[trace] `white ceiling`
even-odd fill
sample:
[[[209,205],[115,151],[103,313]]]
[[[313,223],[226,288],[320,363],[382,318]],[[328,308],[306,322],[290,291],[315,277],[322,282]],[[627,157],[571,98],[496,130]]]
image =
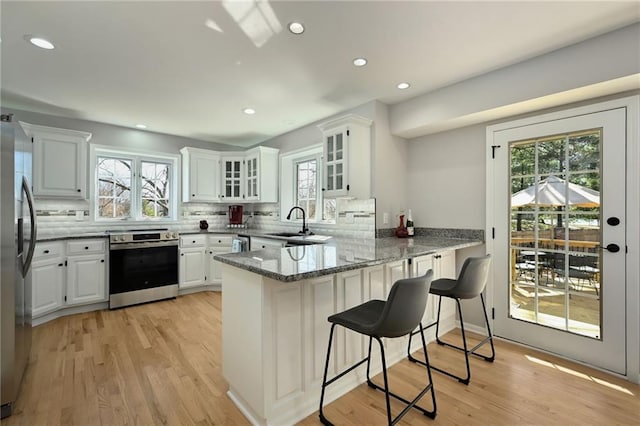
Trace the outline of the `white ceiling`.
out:
[[[592,37],[640,21],[640,2],[530,2],[280,1],[208,2],[164,1],[114,2],[75,1],[15,2],[1,1],[1,82],[2,104],[10,107],[131,127],[140,122],[152,131],[248,147],[311,122],[376,99],[392,104]],[[267,4],[273,12],[266,29],[276,27],[276,33],[264,40],[251,39],[240,28],[238,15],[263,9]],[[23,37],[28,34],[44,36],[56,45],[56,50],[41,50],[29,44]],[[287,31],[287,23],[300,20],[307,29],[298,37]],[[362,56],[369,60],[367,67],[355,68],[351,59]],[[401,81],[411,82],[411,88],[401,91],[394,86]],[[252,117],[242,113],[245,106],[258,110]],[[207,20],[213,21],[218,30],[205,26]]]

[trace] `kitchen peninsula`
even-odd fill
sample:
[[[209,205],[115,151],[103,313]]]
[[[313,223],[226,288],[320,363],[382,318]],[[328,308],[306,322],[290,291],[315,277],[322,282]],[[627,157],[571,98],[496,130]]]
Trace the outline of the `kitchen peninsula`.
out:
[[[228,395],[253,424],[276,425],[294,424],[317,410],[329,332],[328,316],[372,299],[386,299],[392,285],[397,279],[425,274],[428,269],[434,269],[435,277],[455,277],[455,250],[483,244],[480,239],[462,239],[418,237],[409,239],[385,238],[362,240],[331,239],[325,244],[307,245],[214,256],[222,264],[223,316],[223,373],[229,384]],[[363,357],[368,345],[363,337],[342,329],[336,334],[330,366],[330,374],[341,371]],[[339,397],[366,380],[363,366],[327,390],[326,403]],[[406,338],[385,342],[388,364],[392,365],[406,356]],[[444,301],[440,332],[445,332],[455,327],[455,309]],[[423,323],[434,319],[435,298],[429,299]],[[372,370],[376,375],[381,369],[378,354],[372,356]],[[433,339],[433,330],[426,337]]]

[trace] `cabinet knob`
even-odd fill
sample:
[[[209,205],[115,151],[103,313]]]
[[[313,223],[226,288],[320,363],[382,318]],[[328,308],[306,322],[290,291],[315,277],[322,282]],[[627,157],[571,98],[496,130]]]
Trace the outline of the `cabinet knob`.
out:
[[[51,251],[47,250],[42,251],[45,253],[43,254],[47,254]]]
[[[218,243],[221,243],[221,240],[218,240]]]
[[[61,267],[65,265],[63,263],[59,263],[58,266]]]
[[[85,246],[85,250],[88,250],[90,248],[87,246]]]
[[[103,259],[102,258],[101,263],[104,263],[106,261]]]
[[[194,244],[197,242],[194,240],[191,242]]]
[[[195,194],[192,194],[192,197],[195,197]]]
[[[81,189],[77,189],[77,192],[81,192]]]
[[[212,254],[214,252],[210,251],[209,250],[209,254]]]
[[[181,253],[181,256],[184,256],[184,253]]]

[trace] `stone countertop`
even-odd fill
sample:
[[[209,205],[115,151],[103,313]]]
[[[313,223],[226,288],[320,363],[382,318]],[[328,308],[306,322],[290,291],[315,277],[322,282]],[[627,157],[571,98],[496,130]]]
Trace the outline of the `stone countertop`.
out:
[[[102,232],[90,232],[72,235],[59,236],[55,236],[37,237],[36,242],[46,242],[67,240],[74,239],[81,239],[104,238],[108,238],[109,234]]]
[[[365,240],[339,239],[335,238],[321,244],[296,246],[279,249],[271,248],[247,252],[216,255],[215,260],[277,280],[285,282],[292,282],[399,260],[411,258],[446,250],[454,250],[484,244],[480,239],[462,239],[419,237],[400,239],[391,237]]]

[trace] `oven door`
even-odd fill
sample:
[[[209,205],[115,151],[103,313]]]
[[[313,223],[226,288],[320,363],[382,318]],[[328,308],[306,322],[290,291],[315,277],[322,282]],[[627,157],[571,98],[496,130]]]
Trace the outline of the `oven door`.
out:
[[[178,244],[166,245],[158,245],[146,243],[131,243],[133,244],[111,245],[110,256],[109,294],[115,294],[178,284]]]

